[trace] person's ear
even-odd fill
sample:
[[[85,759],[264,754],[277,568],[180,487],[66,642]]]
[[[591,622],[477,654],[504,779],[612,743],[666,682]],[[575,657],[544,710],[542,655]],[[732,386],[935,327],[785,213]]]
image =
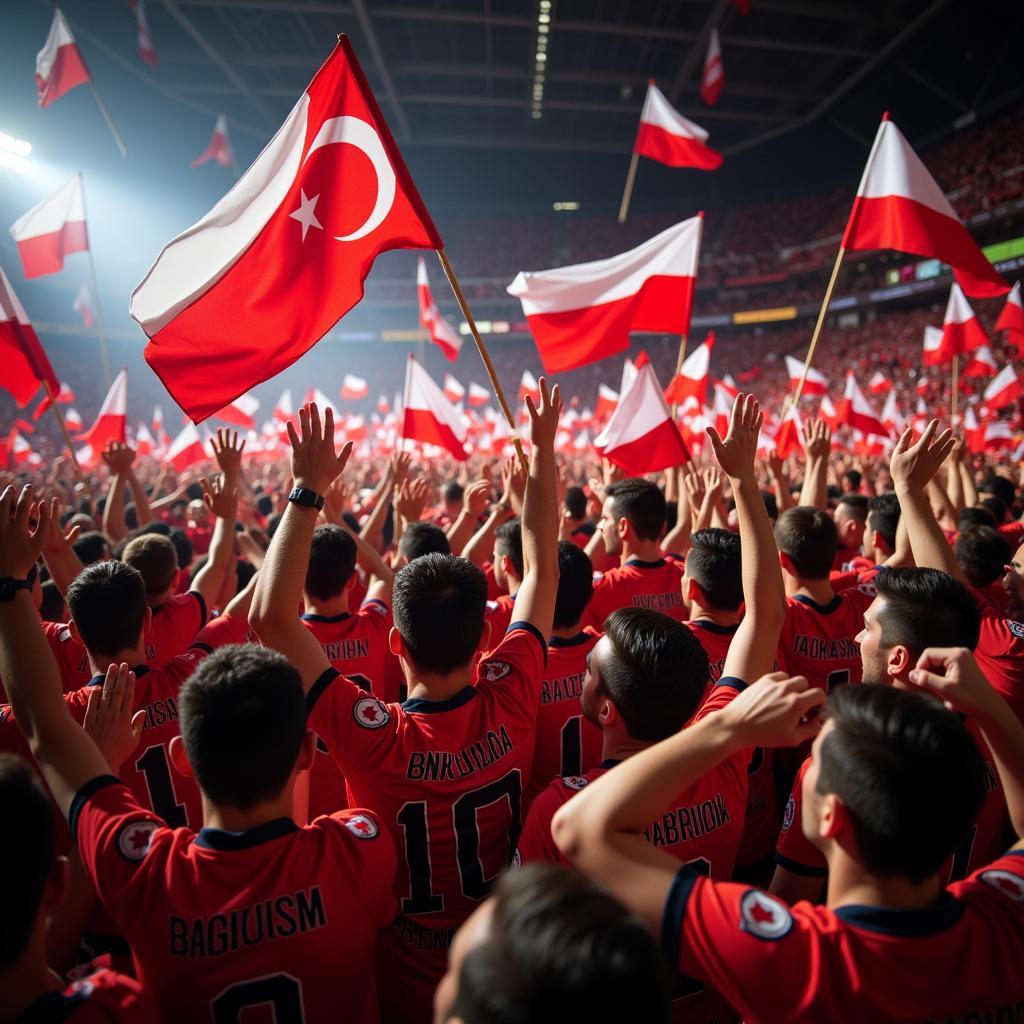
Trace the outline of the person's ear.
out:
[[[825,795],[821,798],[820,811],[818,818],[818,831],[820,838],[825,839],[835,840],[849,822],[849,816],[844,804],[836,795],[831,793]]]
[[[904,675],[913,668],[913,660],[907,648],[902,645],[894,645],[888,652],[886,658],[886,667],[887,675],[891,678],[898,678]]]
[[[73,619],[71,619],[68,624],[69,634],[74,642],[84,647],[79,630]]]
[[[311,770],[315,760],[317,748],[317,734],[311,730],[307,730],[302,741],[296,763],[296,770],[300,772],[307,772]]]
[[[691,604],[695,602],[702,604],[704,595],[702,590],[693,578],[686,578],[686,601]]]
[[[148,633],[152,626],[153,616],[152,609],[147,605],[144,616],[143,621],[142,633],[144,634]]]
[[[189,778],[194,777],[193,770],[187,754],[183,740],[180,735],[172,738],[169,745],[168,750],[170,761],[173,767],[181,774]]]
[[[619,537],[623,539],[628,539],[632,532],[631,524],[626,517],[621,517],[617,522],[617,532]]]
[[[358,572],[354,569],[346,583],[344,590],[347,591],[351,591],[355,586],[358,581]]]
[[[600,703],[598,709],[598,722],[603,731],[615,725],[621,717],[617,708],[611,700],[605,697],[600,699]]]
[[[797,578],[798,574],[789,555],[779,551],[779,559],[780,565],[784,572]]]
[[[404,640],[396,627],[391,627],[388,636],[388,649],[391,654],[397,657],[401,657],[404,653]]]
[[[506,578],[510,576],[515,577],[515,571],[510,556],[506,555],[501,555],[501,565],[502,571]]]

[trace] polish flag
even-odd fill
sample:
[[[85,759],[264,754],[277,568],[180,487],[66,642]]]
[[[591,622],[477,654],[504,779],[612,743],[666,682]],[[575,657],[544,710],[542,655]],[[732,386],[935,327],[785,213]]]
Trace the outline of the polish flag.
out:
[[[138,423],[135,435],[135,445],[137,453],[141,456],[152,455],[156,448],[156,442],[149,430],[143,422]]]
[[[165,455],[166,460],[178,473],[209,458],[198,430],[194,423],[188,422],[180,433],[171,443]]]
[[[65,424],[69,431],[80,431],[84,428],[84,424],[79,413],[73,407],[69,407],[64,414]]]
[[[807,377],[802,390],[802,396],[818,396],[827,395],[829,390],[828,382],[822,373],[810,366],[807,373]],[[787,355],[785,361],[791,387],[795,391],[803,377],[804,363],[794,357]]]
[[[671,405],[681,405],[689,396],[694,396],[703,405],[707,398],[710,360],[715,341],[714,331],[709,331],[703,343],[694,350],[684,361],[679,372],[670,383],[665,392],[665,401]]]
[[[968,295],[977,298],[1004,295],[1010,287],[996,271],[961,222],[936,182],[886,113],[876,135],[841,244],[847,250],[891,249],[928,258],[937,258],[953,267],[956,280]]]
[[[9,447],[11,456],[15,464],[22,464],[30,466],[38,466],[42,464],[42,459],[32,448],[28,441],[22,434],[15,430],[12,435]]]
[[[260,403],[251,393],[245,393],[220,410],[212,415],[216,418],[244,429],[253,429],[255,425],[254,414],[259,409]]]
[[[107,443],[112,441],[124,443],[126,438],[127,370],[122,370],[114,380],[101,406],[95,422],[89,430],[77,437],[76,441],[89,444],[97,451],[101,451]]]
[[[426,371],[410,355],[408,361],[403,406],[401,437],[444,448],[459,461],[465,461],[469,454],[464,446],[467,431],[458,413]]]
[[[153,432],[156,438],[160,451],[166,451],[169,445],[171,440],[164,427],[162,408],[159,405],[154,407],[153,421]]]
[[[973,406],[969,405],[966,409],[963,422],[963,431],[969,452],[976,453],[984,452],[984,430],[978,421]]]
[[[136,15],[137,27],[137,44],[139,57],[152,67],[157,67],[157,57],[145,13],[144,6],[144,0],[128,0]]]
[[[380,395],[378,398],[376,407],[379,414],[386,415],[390,412],[390,404],[386,396]]]
[[[366,380],[352,374],[346,373],[343,378],[340,393],[341,399],[353,400],[362,399],[368,397],[368,384]]]
[[[983,345],[972,352],[971,357],[959,375],[964,378],[983,377],[993,377],[998,372],[998,365],[995,358],[988,345]]]
[[[1003,420],[986,424],[983,429],[983,451],[1012,451],[1015,447],[1014,435],[1011,425]]]
[[[983,393],[983,401],[991,409],[1000,409],[1020,399],[1024,394],[1024,386],[1013,367],[1014,366],[1007,364],[991,382]]]
[[[614,413],[619,401],[619,393],[615,391],[606,385],[600,383],[599,387],[597,403],[595,413],[596,418],[602,419]]]
[[[791,403],[776,434],[775,441],[775,449],[781,458],[785,459],[802,451],[802,444],[803,424],[798,409]]]
[[[273,139],[227,195],[200,222],[169,243],[132,296],[131,313],[150,338],[145,357],[180,405],[196,421],[200,421],[255,385],[276,375],[314,345],[362,298],[364,279],[380,251],[403,248],[443,248],[443,243],[422,202],[345,36],[338,44]]]
[[[453,403],[457,403],[461,401],[465,395],[465,389],[450,373],[446,373],[444,379],[443,388],[443,392],[448,399]]]
[[[713,28],[710,34],[708,48],[703,68],[700,86],[700,96],[707,105],[712,106],[716,104],[719,98],[724,81],[724,68],[722,60],[720,40],[717,28]]]
[[[272,417],[280,422],[285,423],[295,418],[291,392],[287,387],[282,393],[275,406],[272,413]]]
[[[715,386],[722,388],[731,398],[735,399],[740,392],[737,383],[730,374],[726,374],[721,380],[714,379]]]
[[[895,390],[889,390],[881,415],[881,420],[886,429],[889,436],[897,436],[902,433],[905,428],[905,419],[899,410]]]
[[[348,416],[344,424],[344,436],[345,440],[350,440],[354,442],[362,441],[368,439],[368,429],[365,423],[364,416]]]
[[[727,433],[734,400],[723,390],[716,387],[714,391],[713,412],[713,421],[715,428],[723,438]]]
[[[639,155],[672,167],[690,167],[709,171],[717,169],[723,162],[723,156],[706,145],[708,132],[679,114],[669,103],[664,95],[651,79],[641,116],[634,149]]]
[[[600,455],[633,475],[637,475],[687,463],[690,457],[678,428],[672,419],[661,388],[649,362],[638,370],[636,378],[630,390],[620,396],[619,404],[607,424],[594,440],[594,446]]]
[[[65,382],[61,382],[60,387],[55,396],[58,404],[68,404],[76,399],[73,390]],[[32,420],[38,420],[49,409],[52,403],[49,395],[44,395],[35,409],[32,414]]]
[[[924,366],[936,366],[948,361],[952,356],[945,357],[943,347],[943,329],[928,325],[924,331],[923,354],[922,361]]]
[[[831,430],[836,430],[840,425],[839,415],[829,395],[825,395],[821,397],[819,409],[819,416],[827,423]]]
[[[90,76],[83,59],[62,12],[57,8],[48,35],[43,47],[37,55],[35,76],[39,107],[47,107],[76,86],[90,82]]]
[[[10,233],[16,242],[26,278],[31,278],[60,271],[68,254],[89,249],[81,173],[74,176],[56,192],[29,210],[11,226]]]
[[[487,389],[473,382],[469,382],[468,401],[470,406],[478,407],[484,405],[490,400],[491,392]]]
[[[995,326],[995,330],[1002,330],[1008,333],[1010,341],[1020,346],[1024,343],[1024,302],[1021,295],[1021,285],[1019,281],[1014,284],[1009,294]]]
[[[234,153],[229,140],[226,115],[219,114],[215,122],[214,130],[207,148],[196,158],[190,164],[190,168],[197,168],[212,159],[222,167],[231,167],[235,161]],[[275,136],[275,140],[280,137],[281,131]],[[200,227],[203,222],[195,227]]]
[[[837,420],[865,434],[872,434],[882,437],[889,436],[885,425],[870,406],[857,384],[852,370],[847,373],[844,396],[837,409]]]
[[[522,373],[519,388],[519,398],[521,402],[528,396],[532,397],[535,402],[539,401],[540,395],[539,388],[536,380],[530,371],[524,370]]]
[[[630,389],[636,377],[637,371],[636,367],[631,358],[627,356],[624,361],[619,392],[621,395]]]
[[[942,363],[950,362],[954,355],[963,355],[986,344],[988,339],[982,327],[959,285],[955,281],[951,287],[943,324],[939,355]]]
[[[546,372],[551,373],[577,368],[615,355],[628,349],[630,330],[688,334],[693,294],[698,265],[703,219],[702,213],[689,220],[676,224],[631,250],[609,258],[541,272],[520,272],[506,290],[520,299]]]
[[[868,391],[874,394],[884,394],[892,391],[892,384],[885,374],[877,370],[868,383]]]
[[[438,346],[450,361],[456,361],[460,352],[463,339],[459,334],[441,314],[432,296],[425,260],[420,256],[417,266],[417,292],[418,296],[420,324],[426,330],[431,341]]]
[[[94,316],[87,287],[83,284],[78,291],[72,306],[72,310],[80,315],[85,328],[91,328],[94,322]]]
[[[61,387],[24,308],[21,304],[4,271],[0,267],[0,364],[3,368],[0,374],[0,386],[10,393],[19,407],[25,407],[45,381],[56,395]]]

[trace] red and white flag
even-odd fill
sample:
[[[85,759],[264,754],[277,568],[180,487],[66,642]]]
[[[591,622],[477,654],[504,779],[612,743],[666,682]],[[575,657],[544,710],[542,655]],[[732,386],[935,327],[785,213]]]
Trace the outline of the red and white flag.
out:
[[[259,383],[279,373],[309,349],[363,297],[363,282],[379,252],[401,248],[443,248],[443,242],[426,211],[347,40],[344,35],[271,142],[233,188],[204,219],[168,244],[131,298],[131,314],[150,338],[145,357],[180,405],[197,422]]]
[[[272,417],[282,423],[286,423],[295,418],[291,392],[287,387],[282,393],[275,406],[272,412]]]
[[[679,114],[670,104],[651,79],[641,116],[634,148],[639,155],[673,167],[690,167],[709,171],[716,170],[723,162],[723,156],[706,145],[709,132]]]
[[[702,406],[707,401],[710,360],[715,341],[714,331],[709,331],[703,343],[687,356],[680,369],[665,391],[665,401],[671,405],[681,406],[692,395]]]
[[[235,157],[229,139],[226,115],[220,114],[216,118],[214,129],[209,143],[206,149],[189,164],[192,169],[197,168],[212,159],[222,167],[231,167],[235,162]],[[280,132],[275,138],[279,138]]]
[[[991,382],[983,393],[983,401],[991,410],[1000,409],[1020,399],[1024,394],[1024,387],[1013,366],[1007,364]]]
[[[89,249],[81,174],[76,174],[56,192],[28,211],[11,226],[10,233],[16,242],[26,278],[31,278],[60,271],[68,254]]]
[[[432,296],[425,260],[420,256],[417,266],[417,288],[420,324],[426,330],[431,341],[438,346],[450,361],[456,361],[460,352],[463,339],[459,334],[441,314]]]
[[[540,393],[536,379],[530,371],[523,369],[519,387],[519,400],[522,401],[529,395],[535,402],[539,401]]]
[[[923,352],[922,361],[924,366],[936,366],[948,361],[952,357],[945,358],[943,351],[943,329],[929,325],[924,328]],[[922,377],[921,380],[927,388],[927,379]]]
[[[621,394],[617,408],[604,428],[594,440],[594,446],[600,455],[633,475],[637,475],[687,463],[691,458],[677,426],[673,421],[651,364],[647,363],[639,369],[630,390]]]
[[[852,370],[847,373],[844,395],[837,408],[837,418],[839,423],[847,425],[866,434],[872,434],[883,438],[889,435],[883,422],[870,406],[857,384]]]
[[[443,392],[448,399],[455,404],[459,402],[465,397],[465,389],[456,378],[453,377],[450,373],[446,373],[444,378],[443,387]]]
[[[137,28],[137,44],[139,57],[153,68],[157,66],[157,57],[145,13],[144,0],[129,0],[130,5],[136,16]]]
[[[341,398],[349,400],[354,400],[366,398],[369,392],[368,383],[366,380],[350,373],[346,373],[343,378],[340,393]]]
[[[971,357],[959,375],[964,378],[983,377],[992,377],[998,372],[998,365],[996,359],[988,345],[983,345],[972,352]]]
[[[21,304],[2,268],[0,268],[0,375],[0,386],[10,393],[19,407],[25,407],[45,381],[56,395],[61,387],[24,308]]]
[[[254,416],[260,405],[259,401],[250,393],[245,393],[220,410],[213,414],[214,417],[223,421],[245,429],[255,429],[255,424]]]
[[[487,389],[479,385],[474,382],[470,382],[468,392],[468,402],[470,406],[478,407],[486,404],[491,399],[491,392]]]
[[[164,427],[162,408],[158,404],[154,409],[152,424],[153,426],[153,432],[156,438],[159,450],[165,451],[170,443],[170,438]]]
[[[138,455],[142,456],[151,455],[156,451],[156,441],[147,426],[143,423],[139,421],[135,434],[135,447]]]
[[[459,461],[467,460],[469,454],[464,445],[467,433],[465,425],[458,413],[426,371],[410,356],[408,361],[403,404],[402,437],[443,448]]]
[[[619,401],[619,393],[604,384],[599,385],[597,404],[594,413],[595,418],[602,420],[614,413]]]
[[[887,395],[886,401],[881,414],[881,420],[886,429],[889,436],[899,436],[905,428],[905,417],[900,413],[895,390],[890,390]]]
[[[795,405],[790,404],[783,420],[779,427],[775,437],[775,449],[781,458],[785,459],[802,451],[802,442],[803,426],[802,419]]]
[[[94,322],[94,316],[87,287],[83,284],[79,288],[72,306],[72,310],[80,315],[85,328],[90,328]]]
[[[1024,301],[1021,294],[1021,285],[1019,281],[1013,285],[995,326],[995,330],[1002,330],[1008,333],[1010,341],[1020,346],[1024,341]]]
[[[724,83],[724,71],[719,34],[717,28],[713,28],[710,34],[708,48],[704,63],[700,86],[700,96],[706,104],[712,106],[717,103]]]
[[[973,453],[978,453],[984,451],[984,429],[979,423],[973,406],[968,405],[965,411],[963,419],[963,431],[968,450]]]
[[[987,344],[988,339],[977,317],[958,284],[954,282],[951,287],[942,329],[942,339],[935,358],[942,363],[950,362],[955,355],[963,355]]]
[[[819,416],[827,423],[831,430],[835,431],[841,425],[838,412],[832,401],[830,396],[825,395],[821,397],[819,408]]]
[[[714,386],[721,387],[733,400],[740,393],[737,383],[731,374],[727,374],[721,379],[713,379]]]
[[[982,446],[984,451],[1011,451],[1016,447],[1013,430],[1009,422],[997,421],[984,424]]]
[[[115,378],[103,402],[93,425],[87,431],[76,438],[78,442],[87,443],[97,452],[101,451],[107,443],[111,441],[125,443],[126,437],[127,371],[123,369]]]
[[[888,377],[881,371],[876,371],[868,383],[868,391],[874,394],[885,394],[892,391],[892,384]]]
[[[43,47],[37,55],[35,77],[38,95],[38,106],[43,107],[49,106],[73,88],[90,81],[90,76],[83,59],[62,12],[57,8],[48,35]]]
[[[890,249],[939,260],[953,267],[955,277],[966,293],[973,297],[988,297],[1005,294],[1010,287],[997,272],[961,222],[940,188],[894,123],[884,115],[869,156],[841,243],[848,250]]]
[[[79,413],[73,407],[69,407],[64,414],[65,424],[70,432],[80,431],[84,428],[84,424]]]
[[[170,444],[165,455],[166,460],[178,473],[209,458],[198,429],[194,423],[188,421],[179,435]]]
[[[520,299],[546,372],[551,373],[577,368],[623,352],[628,348],[630,330],[688,334],[694,287],[697,273],[703,219],[702,214],[675,225],[631,250],[606,259],[540,272],[520,272],[506,290]]]
[[[807,372],[807,376],[802,391],[802,396],[820,396],[827,395],[829,391],[829,384],[824,375],[813,367],[809,367]],[[785,361],[791,388],[795,391],[799,384],[804,372],[804,363],[793,357],[786,354]]]
[[[9,446],[11,458],[16,465],[21,464],[32,466],[38,466],[42,464],[41,456],[35,453],[27,439],[19,431],[13,430]]]
[[[55,396],[56,400],[58,404],[68,404],[76,399],[73,390],[64,382],[60,382],[60,386]],[[44,395],[37,406],[32,415],[32,420],[38,420],[50,407],[52,403],[49,395]],[[0,324],[0,332],[2,332],[2,324]],[[65,415],[65,421],[67,424],[67,415]]]

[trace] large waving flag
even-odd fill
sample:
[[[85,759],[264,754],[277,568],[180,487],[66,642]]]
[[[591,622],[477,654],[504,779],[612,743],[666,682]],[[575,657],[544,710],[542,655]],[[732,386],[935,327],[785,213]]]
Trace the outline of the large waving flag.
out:
[[[450,361],[456,361],[460,352],[463,339],[441,314],[432,296],[425,260],[420,256],[417,267],[417,288],[420,323],[427,332],[431,342],[438,346]]]
[[[61,390],[61,386],[47,357],[25,310],[14,291],[4,271],[0,268],[0,376],[0,385],[9,392],[20,407],[24,407],[33,397],[44,382],[48,383],[55,396]]]
[[[852,370],[847,373],[844,396],[837,409],[837,421],[865,434],[887,437],[888,432],[883,422],[870,406],[857,384]]]
[[[669,103],[652,79],[649,84],[634,148],[639,155],[673,167],[690,167],[709,171],[716,170],[723,162],[723,156],[706,145],[708,132],[679,114]]]
[[[939,260],[949,264],[964,292],[973,297],[989,297],[1005,294],[1010,287],[997,272],[964,226],[934,179],[887,114],[882,120],[866,165],[841,245],[848,250],[890,249]]]
[[[694,397],[702,407],[706,403],[708,388],[710,360],[715,340],[714,331],[709,331],[703,343],[694,350],[684,361],[679,372],[670,383],[665,392],[665,400],[672,405],[682,405],[688,397]]]
[[[65,255],[89,249],[81,174],[76,174],[57,191],[28,211],[11,226],[10,233],[16,242],[26,278],[31,278],[60,271],[63,267]]]
[[[983,401],[991,410],[1000,409],[1020,399],[1024,394],[1024,387],[1013,366],[1008,363],[991,382],[983,393]]]
[[[201,221],[169,243],[131,297],[131,314],[150,338],[145,357],[182,408],[197,422],[295,362],[362,298],[364,280],[379,252],[399,248],[441,248],[443,243],[414,185],[345,35],[269,144],[232,189]]]
[[[49,106],[73,88],[90,81],[90,76],[73,36],[62,12],[57,7],[45,44],[37,55],[35,77],[38,94],[38,106],[43,107]]]
[[[112,441],[124,443],[126,439],[127,371],[123,369],[114,380],[97,415],[97,419],[89,430],[77,437],[76,441],[89,444],[95,452],[100,452],[107,443]]]
[[[519,298],[547,373],[578,368],[627,350],[630,331],[651,331],[681,334],[688,333],[699,255],[703,218],[702,214],[671,227],[633,249],[611,258],[540,272],[520,272],[508,288],[509,293]]]
[[[435,382],[410,354],[407,366],[401,429],[401,437],[444,448],[460,461],[468,459],[468,453],[464,445],[467,433],[466,424]]]

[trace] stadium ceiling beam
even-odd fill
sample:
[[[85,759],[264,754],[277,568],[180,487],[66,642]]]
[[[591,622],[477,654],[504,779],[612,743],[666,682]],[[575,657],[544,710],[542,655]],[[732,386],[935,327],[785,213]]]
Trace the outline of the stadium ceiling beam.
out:
[[[356,16],[365,37],[382,84],[385,96],[389,100],[399,128],[398,135],[399,141],[408,141],[411,137],[409,122],[398,96],[369,14],[364,0],[353,0]]]
[[[969,105],[958,99],[926,76],[909,65],[904,60],[896,63],[897,68],[907,76],[933,93],[962,113],[970,109]]]

